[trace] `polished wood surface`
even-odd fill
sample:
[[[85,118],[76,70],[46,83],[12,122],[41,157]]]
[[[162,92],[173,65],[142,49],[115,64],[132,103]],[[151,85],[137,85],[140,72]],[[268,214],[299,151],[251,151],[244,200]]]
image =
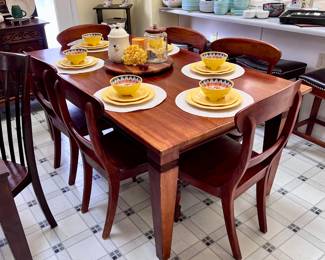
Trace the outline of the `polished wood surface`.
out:
[[[256,193],[258,214],[258,218],[261,232],[267,233],[266,210],[266,199],[270,170],[274,161],[282,152],[294,127],[301,103],[301,94],[299,91],[300,81],[291,84],[288,89],[286,89],[266,99],[260,101],[238,112],[235,117],[236,127],[243,136],[243,140],[242,144],[224,135],[215,140],[183,154],[180,158],[180,178],[186,182],[213,195],[221,198],[226,227],[233,255],[237,259],[242,259],[236,230],[234,210],[234,200],[253,185],[257,185]],[[270,147],[259,154],[253,151],[254,138],[255,134],[256,126],[284,113],[288,113],[284,125],[283,130]],[[178,210],[181,208],[176,206]]]
[[[147,154],[150,165],[150,180],[151,190],[155,190],[151,195],[152,204],[157,256],[161,259],[168,259],[170,255],[171,241],[171,232],[174,218],[173,214],[176,200],[176,186],[178,175],[178,161],[180,154],[227,132],[235,127],[234,118],[205,118],[189,114],[179,109],[175,104],[175,98],[182,91],[198,86],[198,81],[184,76],[181,72],[181,68],[188,63],[200,60],[199,55],[182,49],[178,54],[172,56],[174,63],[172,69],[160,75],[144,78],[144,82],[155,84],[166,90],[168,95],[166,100],[157,107],[147,110],[128,113],[120,113],[105,111],[105,115],[127,134],[142,143],[147,149]],[[253,96],[256,101],[262,100],[288,88],[289,81],[246,68],[246,73],[241,78],[234,80],[236,88],[243,90]],[[103,68],[94,72],[75,75],[61,75],[61,77],[85,93],[92,95],[97,91],[109,85],[109,80],[114,76]],[[53,65],[63,56],[59,49],[49,49],[30,53],[32,57]],[[107,53],[98,53],[93,55],[107,60]],[[303,93],[307,93],[312,89],[304,85],[300,88]],[[168,183],[169,187],[165,187]]]
[[[237,56],[244,55],[255,59],[264,61],[268,64],[268,68],[267,73],[271,74],[275,66],[281,58],[281,51],[276,47],[266,42],[253,39],[245,38],[222,38],[211,43],[210,48],[215,51],[219,51],[227,53],[227,54],[235,57]]]
[[[82,24],[84,25],[79,25],[68,28],[58,34],[57,39],[57,40],[61,45],[63,50],[69,48],[68,44],[74,41],[81,39],[83,34],[96,32],[97,33],[102,33],[104,40],[107,40],[107,37],[110,31],[110,27],[108,25],[100,24]]]
[[[150,75],[159,74],[171,68],[173,64],[173,59],[169,57],[165,62],[161,63],[153,64],[149,64],[134,66],[133,65],[129,66],[125,65],[121,63],[115,63],[110,61],[106,61],[105,64],[106,69],[110,72],[114,74],[120,75],[121,74],[133,74],[141,76],[146,76]]]
[[[189,50],[191,51],[198,50],[199,54],[203,52],[207,49],[208,41],[200,32],[184,27],[176,26],[174,27],[167,27],[166,30],[167,35],[169,44],[170,43],[183,44],[187,45]]]

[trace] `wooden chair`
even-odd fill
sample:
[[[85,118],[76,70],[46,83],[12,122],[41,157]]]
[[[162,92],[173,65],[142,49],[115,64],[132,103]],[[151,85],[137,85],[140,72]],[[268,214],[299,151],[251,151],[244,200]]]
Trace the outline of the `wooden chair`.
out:
[[[57,99],[62,117],[71,136],[75,138],[82,155],[84,168],[84,187],[81,211],[84,213],[88,211],[92,184],[92,169],[94,168],[100,172],[103,176],[107,176],[109,187],[109,198],[107,214],[104,228],[102,236],[104,239],[109,237],[116,211],[119,193],[120,181],[136,176],[147,171],[148,166],[146,160],[147,160],[145,148],[133,140],[127,138],[117,130],[104,135],[101,130],[99,119],[105,116],[103,103],[92,96],[85,93],[61,78],[55,82],[55,88]],[[72,120],[68,109],[66,99],[72,103],[85,113],[90,140],[83,136]]]
[[[6,133],[4,131],[3,126],[0,125],[0,151],[2,159],[9,171],[8,181],[10,191],[14,197],[30,184],[32,184],[36,197],[45,216],[48,222],[52,228],[58,226],[49,208],[44,195],[39,178],[35,159],[33,142],[30,107],[30,84],[28,84],[28,75],[30,59],[28,55],[0,52],[0,83],[4,90],[4,107],[0,108],[6,113],[4,117],[0,113],[0,120],[5,123]],[[5,210],[10,205],[4,205]]]
[[[176,26],[177,27],[170,27],[166,28],[167,37],[169,43],[182,44],[183,44],[187,45],[189,50],[193,52],[196,48],[200,54],[203,52],[207,49],[208,41],[205,37],[205,36],[198,32],[188,28],[184,27],[180,27]]]
[[[61,161],[61,133],[62,133],[69,137],[70,149],[70,164],[69,185],[73,185],[75,183],[78,161],[79,150],[77,144],[72,137],[70,138],[67,130],[62,120],[56,99],[54,89],[54,85],[56,78],[56,69],[36,59],[32,58],[31,61],[31,67],[33,93],[43,108],[48,119],[50,130],[54,143],[54,168],[60,167]],[[82,134],[87,135],[88,133],[84,114],[76,107],[69,102],[69,109],[72,119],[75,123]]]
[[[212,42],[210,46],[211,50],[224,52],[233,57],[243,56],[253,58],[262,61],[266,62],[267,66],[267,73],[271,75],[275,66],[281,58],[281,51],[274,46],[262,41],[252,39],[244,38],[223,38]]]
[[[58,34],[57,39],[57,40],[61,45],[63,50],[67,49],[69,48],[68,44],[74,41],[81,39],[82,34],[91,33],[93,32],[102,33],[104,39],[107,39],[107,37],[110,31],[110,27],[108,25],[100,24],[82,24],[84,25],[79,25],[68,28]]]
[[[12,252],[13,255],[16,260],[32,260],[32,256],[30,251],[28,245],[21,222],[19,216],[15,203],[14,199],[11,192],[8,181],[9,171],[4,162],[5,161],[0,160],[0,223]]]
[[[238,239],[236,232],[234,209],[234,200],[253,185],[257,185],[256,193],[258,217],[260,229],[263,233],[267,232],[266,211],[266,197],[269,174],[272,164],[281,153],[294,127],[301,101],[301,94],[299,91],[300,81],[294,83],[287,89],[267,99],[260,101],[237,113],[235,117],[235,123],[237,128],[243,135],[243,144],[237,142],[227,136],[223,136],[199,147],[192,151],[184,153],[180,158],[180,178],[186,182],[208,193],[221,198],[225,222],[228,235],[233,255],[237,259],[241,259],[241,254]],[[281,133],[275,143],[268,149],[259,154],[252,150],[256,125],[260,124],[279,115],[288,112],[288,115]],[[178,196],[176,208],[178,216],[180,209],[178,205],[181,196]]]

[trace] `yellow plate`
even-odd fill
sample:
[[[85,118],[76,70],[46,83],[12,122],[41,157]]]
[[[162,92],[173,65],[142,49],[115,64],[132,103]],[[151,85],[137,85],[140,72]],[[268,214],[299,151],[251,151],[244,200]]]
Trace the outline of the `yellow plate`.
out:
[[[140,104],[144,103],[151,100],[155,96],[155,92],[149,87],[148,86],[149,91],[149,95],[144,98],[136,101],[128,102],[120,102],[112,100],[105,95],[102,94],[102,100],[107,103],[119,106],[126,106]]]
[[[193,93],[193,90],[190,90],[187,94],[186,98],[186,102],[195,107],[201,108],[207,110],[215,110],[215,111],[219,110],[223,110],[232,108],[237,106],[241,104],[242,100],[242,97],[240,97],[237,101],[230,105],[222,106],[207,106],[199,104],[194,101],[192,97]],[[195,89],[194,90],[195,92]]]
[[[58,67],[64,69],[80,69],[87,68],[93,66],[98,63],[98,58],[90,56],[87,56],[84,62],[80,64],[76,65],[72,65],[70,61],[65,58],[58,61],[57,64]]]
[[[168,44],[167,48],[168,52],[169,52],[173,51],[174,47],[172,44]]]
[[[234,71],[235,69],[236,68],[234,64],[230,63],[227,62],[223,65],[217,70],[216,71],[210,70],[209,69],[205,67],[204,63],[201,61],[194,63],[191,64],[191,70],[199,74],[204,75],[220,75],[230,73]]]
[[[142,84],[135,94],[132,96],[122,96],[117,93],[112,86],[109,87],[104,90],[106,91],[103,91],[102,95],[106,95],[107,98],[114,101],[121,102],[132,102],[140,100],[146,98],[151,92],[149,87],[145,85]]]
[[[222,107],[231,105],[238,101],[241,97],[239,93],[234,89],[231,89],[231,91],[225,97],[220,99],[216,101],[212,101],[207,98],[202,92],[200,88],[195,88],[197,89],[193,89],[192,94],[192,100],[196,103],[206,106],[217,107]]]
[[[98,49],[100,49],[105,48],[109,46],[109,41],[106,41],[104,40],[102,41],[97,45],[96,46],[90,45],[85,42],[82,42],[77,45],[77,46],[91,50]]]

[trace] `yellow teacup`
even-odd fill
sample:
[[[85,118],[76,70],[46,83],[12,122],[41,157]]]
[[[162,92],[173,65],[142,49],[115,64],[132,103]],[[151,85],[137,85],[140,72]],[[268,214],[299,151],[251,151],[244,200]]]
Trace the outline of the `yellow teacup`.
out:
[[[115,77],[110,80],[110,83],[118,94],[124,96],[131,96],[135,94],[136,92],[140,87],[142,82],[142,78],[138,76],[134,75],[121,75]]]
[[[225,63],[228,57],[228,56],[226,53],[213,51],[209,51],[201,54],[201,58],[207,68],[211,70],[216,70],[222,65]]]
[[[92,46],[96,46],[100,43],[103,38],[102,34],[100,33],[86,33],[88,34],[84,34],[83,33],[82,38],[88,45]]]
[[[199,84],[201,90],[206,96],[209,100],[214,101],[215,101],[224,97],[229,93],[234,85],[234,82],[230,80],[223,79],[217,78],[211,78],[200,81]]]
[[[77,49],[73,49],[65,50],[63,53],[68,60],[74,65],[76,65],[80,64],[86,59],[87,55],[87,50],[82,48],[75,48]]]

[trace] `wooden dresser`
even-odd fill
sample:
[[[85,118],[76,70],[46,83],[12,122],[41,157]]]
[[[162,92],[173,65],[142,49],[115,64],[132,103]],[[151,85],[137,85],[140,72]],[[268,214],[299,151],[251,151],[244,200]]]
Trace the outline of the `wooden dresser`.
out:
[[[36,50],[44,49],[48,48],[44,26],[49,23],[35,18],[31,20],[31,22],[20,25],[12,25],[5,23],[0,23],[0,51],[15,52],[31,51]]]

